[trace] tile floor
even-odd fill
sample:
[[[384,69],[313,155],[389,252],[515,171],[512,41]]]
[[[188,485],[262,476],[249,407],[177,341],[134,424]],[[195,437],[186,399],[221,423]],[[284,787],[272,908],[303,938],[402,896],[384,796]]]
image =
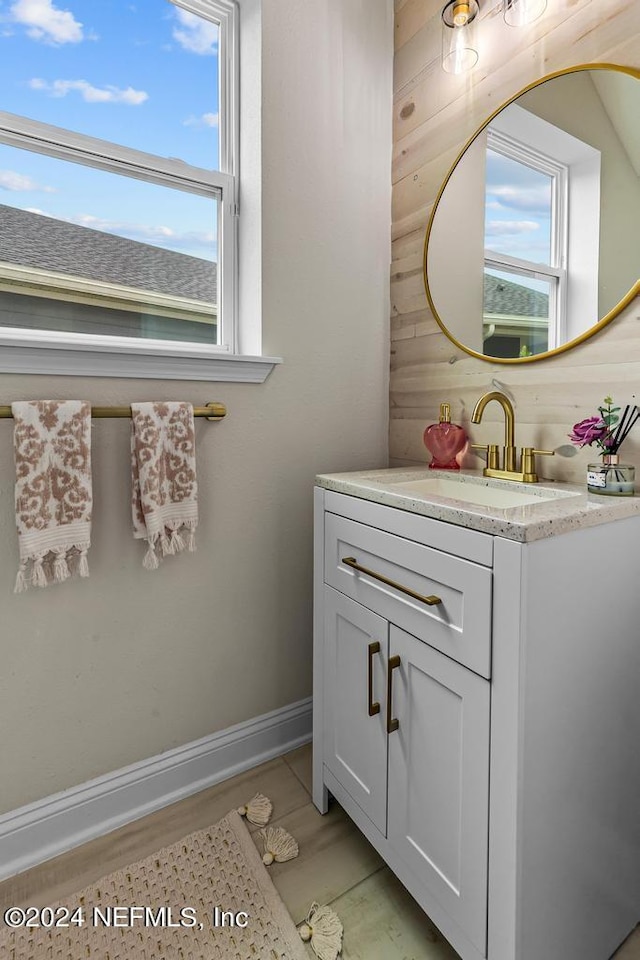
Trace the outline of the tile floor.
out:
[[[207,826],[260,791],[270,797],[274,804],[273,825],[284,825],[300,843],[300,855],[295,861],[271,866],[270,874],[295,923],[301,922],[312,900],[332,904],[345,925],[343,960],[460,960],[456,954],[336,803],[325,817],[321,817],[311,803],[311,748],[307,746],[177,803],[0,884],[0,910],[9,905],[44,905],[70,895],[107,873],[139,859],[193,831]],[[615,960],[640,960],[640,927],[615,955]]]

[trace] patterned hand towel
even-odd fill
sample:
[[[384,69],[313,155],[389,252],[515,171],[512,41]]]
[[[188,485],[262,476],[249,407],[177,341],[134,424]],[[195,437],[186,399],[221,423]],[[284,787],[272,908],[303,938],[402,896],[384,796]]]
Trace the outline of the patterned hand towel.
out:
[[[15,401],[11,406],[14,420],[14,449],[16,472],[15,501],[20,561],[15,587],[15,593],[26,591],[30,585],[42,587],[65,580],[71,575],[70,560],[77,560],[77,571],[83,578],[89,575],[87,556],[90,542],[92,499],[91,464],[91,407],[86,401]]]
[[[146,569],[156,569],[164,556],[181,552],[185,547],[191,551],[195,550],[195,530],[198,520],[193,408],[189,403],[173,402],[132,403],[131,453],[132,457],[132,506],[134,537],[147,540],[148,548],[142,564]]]

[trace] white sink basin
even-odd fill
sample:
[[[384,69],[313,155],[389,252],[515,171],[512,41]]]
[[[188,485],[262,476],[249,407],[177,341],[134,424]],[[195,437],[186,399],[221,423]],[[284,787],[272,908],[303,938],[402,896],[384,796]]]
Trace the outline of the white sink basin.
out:
[[[471,478],[467,476],[453,476],[449,477],[435,476],[424,479],[394,483],[392,488],[399,493],[427,500],[433,497],[446,498],[478,505],[502,508],[506,508],[537,504],[562,498],[580,496],[579,492],[552,489],[531,484],[525,489],[510,481],[480,478]]]

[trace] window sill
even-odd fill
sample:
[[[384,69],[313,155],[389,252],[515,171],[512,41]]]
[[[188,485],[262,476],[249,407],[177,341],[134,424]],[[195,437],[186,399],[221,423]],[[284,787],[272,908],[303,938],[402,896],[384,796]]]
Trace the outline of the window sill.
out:
[[[263,383],[281,358],[235,355],[214,348],[188,343],[148,340],[143,341],[123,338],[51,333],[44,337],[41,332],[6,329],[0,331],[0,372],[11,374],[18,373],[152,379],[215,381]]]

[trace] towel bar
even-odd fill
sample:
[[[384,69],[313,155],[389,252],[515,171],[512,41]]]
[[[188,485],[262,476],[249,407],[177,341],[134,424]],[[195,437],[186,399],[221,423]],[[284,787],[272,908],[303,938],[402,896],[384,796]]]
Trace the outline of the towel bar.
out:
[[[209,402],[205,406],[195,407],[193,409],[194,417],[203,417],[212,422],[221,420],[225,417],[227,412],[226,407],[223,403],[217,402]],[[130,418],[132,414],[130,406],[93,406],[91,412],[92,418]],[[5,405],[0,405],[0,419],[5,418],[12,418],[11,406]]]

